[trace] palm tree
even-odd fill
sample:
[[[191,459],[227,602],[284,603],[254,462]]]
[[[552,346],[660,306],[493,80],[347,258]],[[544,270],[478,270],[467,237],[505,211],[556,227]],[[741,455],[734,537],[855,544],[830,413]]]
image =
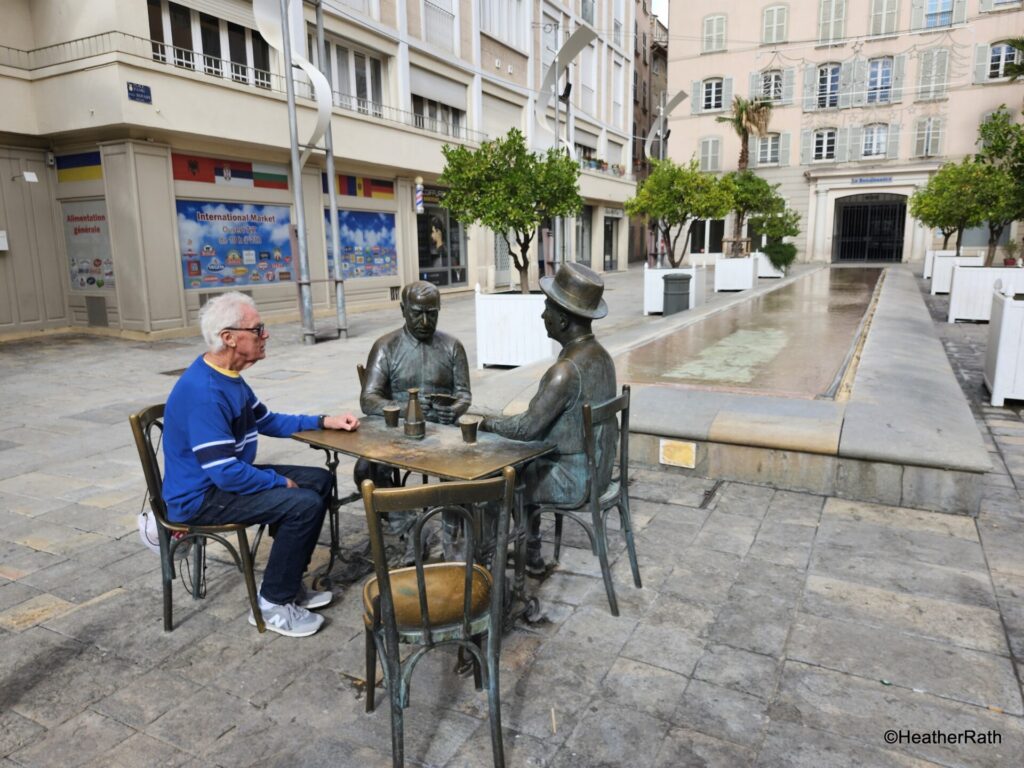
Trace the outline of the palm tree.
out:
[[[737,96],[733,99],[731,115],[716,117],[716,121],[730,124],[740,140],[740,152],[738,162],[738,170],[743,171],[747,169],[749,162],[748,143],[751,135],[764,136],[767,132],[772,106],[770,101],[758,99],[747,99]]]
[[[1006,64],[1004,71],[1010,78],[1011,81],[1015,81],[1019,78],[1024,77],[1024,37],[1017,37],[1004,41],[1016,51],[1016,58],[1015,62]]]

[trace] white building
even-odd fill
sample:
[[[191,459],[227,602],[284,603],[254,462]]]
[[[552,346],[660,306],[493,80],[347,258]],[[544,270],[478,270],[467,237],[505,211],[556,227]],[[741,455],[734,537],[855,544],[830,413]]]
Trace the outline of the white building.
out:
[[[289,232],[294,220],[283,58],[261,35],[249,0],[0,0],[0,273],[0,336],[67,327],[107,328],[115,332],[195,332],[196,313],[207,295],[232,288],[250,291],[270,317],[297,314],[297,249]],[[427,278],[447,291],[508,285],[514,278],[507,258],[488,231],[464,227],[437,205],[444,143],[476,144],[518,126],[539,151],[554,141],[534,117],[539,85],[561,42],[581,24],[597,30],[598,38],[572,63],[569,111],[561,104],[560,123],[585,161],[581,181],[585,212],[565,227],[563,258],[587,261],[598,270],[625,268],[627,235],[621,204],[633,193],[629,146],[633,104],[627,97],[632,70],[632,4],[619,0],[552,2],[543,0],[323,0],[327,69],[333,95],[330,121],[336,164],[343,274],[349,308],[393,306],[402,283]],[[324,153],[315,151],[301,174],[315,308],[329,316],[332,297],[324,210],[328,203]],[[298,75],[299,141],[311,134],[316,109],[304,76]],[[303,7],[307,41],[314,43],[315,3]],[[417,215],[414,200],[416,177],[423,178],[425,211]]]
[[[669,89],[687,91],[691,97],[671,118],[670,156],[680,163],[696,156],[706,171],[736,170],[739,137],[715,117],[729,113],[733,95],[773,100],[769,136],[750,141],[750,166],[779,188],[801,216],[805,235],[796,240],[800,259],[824,261],[917,261],[933,243],[933,234],[909,218],[907,199],[943,163],[974,153],[978,125],[984,115],[1005,103],[1015,114],[1020,110],[1024,88],[1004,77],[1005,64],[1014,60],[1014,50],[1002,41],[1024,32],[1022,0],[792,0],[788,2],[736,0],[670,0]],[[720,252],[723,221],[699,229],[694,251]],[[985,245],[988,234],[975,230],[966,237],[968,245]]]

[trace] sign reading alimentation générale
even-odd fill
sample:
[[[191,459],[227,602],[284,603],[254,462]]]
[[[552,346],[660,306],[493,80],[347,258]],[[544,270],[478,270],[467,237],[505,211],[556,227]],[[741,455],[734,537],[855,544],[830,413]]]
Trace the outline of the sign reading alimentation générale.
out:
[[[115,284],[105,199],[94,199],[62,202],[63,227],[69,266],[70,289],[74,291],[113,291]]]
[[[177,222],[181,252],[183,285],[188,290],[249,286],[295,280],[290,238],[290,209],[286,206],[280,206],[189,200],[176,200]]]

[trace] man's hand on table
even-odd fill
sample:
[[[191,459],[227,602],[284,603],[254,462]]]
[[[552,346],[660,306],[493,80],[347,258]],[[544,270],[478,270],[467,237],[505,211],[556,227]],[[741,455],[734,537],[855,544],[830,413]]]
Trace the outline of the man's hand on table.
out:
[[[432,409],[437,418],[438,422],[442,424],[450,424],[454,423],[457,417],[456,410],[454,406],[445,405],[434,403]]]
[[[351,432],[357,430],[360,424],[358,418],[349,412],[344,414],[335,416],[328,416],[324,418],[324,428]]]

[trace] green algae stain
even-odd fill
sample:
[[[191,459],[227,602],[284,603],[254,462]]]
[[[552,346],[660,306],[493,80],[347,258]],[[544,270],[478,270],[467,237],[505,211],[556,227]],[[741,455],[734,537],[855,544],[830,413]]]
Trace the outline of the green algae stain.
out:
[[[697,358],[677,366],[667,368],[663,374],[664,378],[697,380],[724,383],[748,384],[755,379],[758,369],[775,358],[786,345],[786,333],[779,329],[739,330],[700,352]]]

